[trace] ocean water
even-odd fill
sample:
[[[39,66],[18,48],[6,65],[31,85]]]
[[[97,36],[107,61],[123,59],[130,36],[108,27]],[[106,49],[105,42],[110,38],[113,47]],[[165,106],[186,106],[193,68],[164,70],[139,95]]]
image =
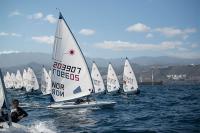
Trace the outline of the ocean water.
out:
[[[64,133],[73,132],[77,133],[81,132],[96,133],[94,132],[102,133],[119,132],[124,133],[128,132],[139,133],[200,133],[200,86],[140,86],[141,93],[138,95],[102,95],[97,97],[96,100],[112,100],[117,102],[116,106],[112,109],[101,109],[97,108],[83,109],[73,109],[69,110],[65,109],[49,109],[45,107],[49,104],[49,96],[44,96],[40,93],[28,94],[28,95],[23,91],[18,91],[8,90],[8,94],[10,99],[15,98],[19,99],[22,104],[25,105],[24,109],[28,112],[29,116],[20,121],[20,123],[29,127],[38,129],[40,132],[53,133]]]

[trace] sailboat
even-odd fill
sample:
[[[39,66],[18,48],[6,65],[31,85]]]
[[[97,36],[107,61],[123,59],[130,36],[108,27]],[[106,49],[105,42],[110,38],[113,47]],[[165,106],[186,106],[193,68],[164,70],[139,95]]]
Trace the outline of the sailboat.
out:
[[[16,89],[21,89],[23,86],[23,82],[21,74],[19,70],[17,70],[16,77]]]
[[[41,90],[44,96],[45,95],[52,93],[51,92],[51,79],[48,73],[44,67],[42,69],[41,84]]]
[[[35,74],[33,70],[29,67],[28,68],[26,78],[27,78],[27,82],[26,91],[29,92],[33,91],[34,90],[38,90],[39,89],[39,85]]]
[[[8,103],[8,99],[6,94],[5,85],[4,83],[2,73],[0,68],[0,109],[8,113],[8,121],[2,122],[0,122],[0,132],[20,132],[18,131],[23,132],[28,132],[28,128],[26,128],[26,127],[16,123],[13,123],[11,120],[11,114],[10,116],[11,112],[10,107]]]
[[[126,58],[124,67],[123,78],[123,92],[128,93],[126,94],[137,93],[135,94],[139,93],[137,80],[136,79],[135,75],[131,66],[129,62],[128,58]]]
[[[93,62],[92,66],[91,75],[94,87],[94,93],[101,93],[105,92],[105,87],[102,76],[101,75],[97,66],[95,62]]]
[[[52,90],[51,94],[55,103],[52,104],[47,107],[54,108],[74,108],[97,107],[111,107],[115,105],[115,102],[99,101],[88,101],[83,103],[77,104],[72,100],[76,100],[80,98],[85,97],[90,95],[92,90],[93,90],[93,85],[90,73],[84,56],[74,36],[62,15],[60,11],[59,13],[59,18],[57,24],[57,28],[55,36],[53,51],[52,58],[52,69],[51,67],[52,72],[51,76],[52,82]]]
[[[113,68],[111,63],[109,63],[108,67],[107,82],[107,92],[111,93],[112,91],[112,93],[117,92],[119,91],[120,87],[119,81],[115,72]]]

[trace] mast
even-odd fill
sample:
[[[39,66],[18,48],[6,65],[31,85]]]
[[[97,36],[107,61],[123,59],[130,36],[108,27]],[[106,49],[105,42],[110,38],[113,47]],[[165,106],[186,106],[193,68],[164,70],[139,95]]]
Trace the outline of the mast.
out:
[[[5,100],[4,98],[6,106],[6,107],[8,111],[8,120],[9,118],[8,125],[11,126],[12,126],[11,115],[11,111],[10,106],[7,105],[9,105],[8,102],[8,98],[6,94],[5,95],[6,89],[5,88],[5,84],[3,80],[3,76],[0,68],[0,77],[2,84],[3,93]]]

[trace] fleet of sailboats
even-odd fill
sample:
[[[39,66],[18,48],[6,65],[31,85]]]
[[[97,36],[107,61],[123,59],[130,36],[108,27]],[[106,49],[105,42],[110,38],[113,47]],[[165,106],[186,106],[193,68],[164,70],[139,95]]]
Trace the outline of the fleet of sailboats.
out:
[[[12,72],[12,73],[7,72],[3,78],[0,68],[0,108],[6,110],[8,114],[9,121],[1,123],[3,127],[0,131],[11,128],[18,128],[22,129],[27,130],[24,126],[11,122],[11,118],[10,115],[11,111],[8,102],[5,88],[15,90],[26,90],[26,92],[30,93],[39,89],[39,87],[43,95],[52,95],[53,103],[46,107],[51,108],[59,108],[72,109],[77,108],[98,107],[103,108],[112,107],[117,103],[113,101],[101,101],[91,100],[90,98],[93,94],[122,92],[127,94],[131,93],[132,94],[138,92],[138,86],[136,78],[132,68],[127,57],[124,64],[123,81],[123,87],[121,88],[117,75],[111,63],[108,64],[107,78],[105,87],[104,81],[95,61],[92,65],[91,74],[90,72],[83,53],[82,52],[80,47],[68,25],[60,12],[56,30],[54,43],[52,57],[52,63],[51,70],[48,71],[42,66],[40,87],[35,73],[31,67],[24,69],[22,74],[18,69],[16,73]]]
[[[25,88],[27,92],[28,92],[39,89],[39,86],[37,78],[34,72],[31,68],[26,69],[28,70],[24,69],[22,76],[19,69],[18,71],[17,69],[17,72],[15,76],[15,73],[11,73],[11,76],[9,72],[8,71],[4,77],[4,80],[6,88],[15,89],[13,90],[21,89]]]
[[[4,77],[5,87],[13,90],[25,88],[26,92],[31,92],[40,89],[43,95],[51,95],[54,101],[53,103],[47,107],[56,108],[77,108],[81,107],[102,106],[114,106],[116,102],[110,101],[99,101],[89,100],[89,98],[93,93],[97,94],[105,92],[109,93],[122,92],[127,94],[131,93],[131,94],[139,92],[136,78],[132,68],[127,57],[124,64],[123,81],[123,87],[120,87],[120,83],[113,67],[111,63],[108,64],[107,81],[105,87],[104,81],[98,68],[96,63],[94,61],[92,65],[91,74],[90,72],[84,56],[74,36],[66,22],[61,13],[60,12],[56,30],[54,43],[52,57],[52,65],[51,70],[47,71],[44,67],[42,67],[41,76],[41,85],[39,88],[38,80],[35,73],[31,67],[23,70],[22,76],[19,69],[16,74],[7,72]],[[81,98],[86,98],[85,102],[81,104],[76,105],[76,100]]]
[[[128,58],[126,58],[124,66],[123,79],[122,87],[120,87],[120,83],[117,75],[111,63],[108,64],[108,68],[106,81],[106,85],[105,86],[104,81],[96,63],[94,61],[92,64],[91,75],[89,71],[87,72],[92,76],[87,76],[90,78],[91,77],[91,83],[93,87],[89,87],[89,96],[91,92],[97,94],[105,92],[110,93],[122,92],[125,93],[136,93],[139,91],[138,88],[138,84],[135,75],[131,66],[128,60]],[[43,66],[42,68],[40,82],[40,87],[36,76],[32,68],[28,67],[29,68],[23,70],[23,74],[21,76],[20,70],[17,70],[16,76],[15,73],[12,73],[6,72],[6,74],[3,79],[4,79],[5,84],[6,88],[14,89],[15,90],[24,88],[28,92],[29,92],[40,89],[44,96],[52,93],[52,87],[57,86],[59,85],[57,84],[52,83],[52,77],[51,79],[52,74],[51,70],[47,71]],[[74,83],[77,79],[79,82],[80,78],[80,75],[78,78],[75,74],[74,77],[70,77]],[[52,72],[57,72],[59,76],[62,75],[62,72],[56,71],[54,67]],[[68,82],[62,81],[63,82],[67,84],[68,84]],[[61,91],[59,93],[62,95]],[[53,68],[56,64],[52,64],[54,65]],[[80,67],[82,70],[84,69]],[[60,86],[62,86],[61,84],[60,82]],[[81,84],[85,84],[85,81],[84,83]],[[55,77],[54,75],[53,78]],[[57,93],[59,92],[54,92]]]

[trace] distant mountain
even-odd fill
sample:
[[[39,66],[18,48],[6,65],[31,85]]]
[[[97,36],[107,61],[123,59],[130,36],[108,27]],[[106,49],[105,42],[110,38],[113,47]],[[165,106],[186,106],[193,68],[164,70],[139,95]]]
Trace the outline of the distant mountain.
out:
[[[140,57],[134,58],[131,60],[138,64],[143,65],[166,65],[164,66],[168,65],[166,66],[173,65],[183,65],[196,64],[200,64],[200,59],[192,59],[184,58],[180,58],[165,56],[154,57],[150,57],[142,56],[144,57]]]
[[[40,53],[13,53],[11,54],[1,54],[0,57],[0,67],[7,67],[25,65],[30,63],[34,63],[33,62],[38,64],[49,65],[51,64],[51,56],[50,54]],[[131,58],[129,62],[144,66],[155,65],[165,66],[176,65],[181,65],[196,64],[200,64],[200,59],[188,59],[178,58],[165,56],[161,56],[159,57],[141,57]],[[123,65],[124,61],[124,58],[109,59],[97,58],[86,58],[86,59],[90,67],[92,63],[92,61],[95,61],[99,67],[107,67],[107,66],[110,61],[113,65],[114,66],[119,66]]]
[[[1,54],[0,57],[0,67],[7,67],[16,66],[25,65],[33,62],[35,63],[42,64],[46,64],[44,65],[49,64],[50,66],[51,58],[50,54],[40,53],[13,53],[11,54]]]
[[[165,83],[169,81],[167,78],[167,75],[183,75],[183,74],[187,75],[186,79],[184,81],[188,80],[187,81],[186,83],[193,81],[198,82],[199,84],[200,80],[200,60],[198,59],[183,59],[161,56],[163,57],[139,57],[130,59],[131,64],[136,75],[138,82],[142,77],[143,81],[151,81],[152,68],[154,72],[154,79],[157,80],[161,80],[165,82]],[[3,70],[4,75],[6,71],[17,73],[16,72],[18,68],[22,74],[23,70],[23,69],[27,69],[28,67],[32,67],[36,74],[38,79],[40,79],[41,75],[42,66],[44,65],[47,70],[49,70],[51,66],[51,56],[50,54],[38,53],[17,53],[13,54],[8,54],[0,55],[0,66]],[[124,61],[124,57],[123,59],[117,58],[119,59],[112,59],[92,58],[86,58],[90,70],[91,70],[92,62],[95,61],[99,68],[100,72],[102,75],[104,79],[106,79],[108,62],[112,63],[117,75],[120,80],[121,81],[122,81],[122,77]],[[199,65],[194,65],[198,63]],[[191,64],[195,64],[193,65],[189,65]]]

